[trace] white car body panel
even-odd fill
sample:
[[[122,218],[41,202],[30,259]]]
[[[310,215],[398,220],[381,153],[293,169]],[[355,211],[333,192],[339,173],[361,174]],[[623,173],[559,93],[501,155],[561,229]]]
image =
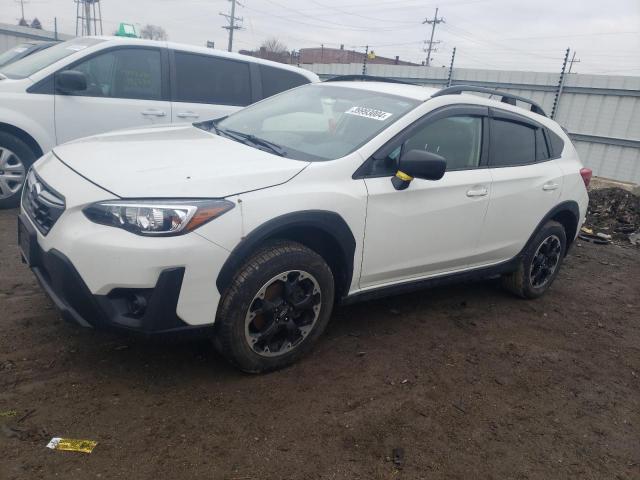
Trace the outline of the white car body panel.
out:
[[[477,255],[477,243],[482,234],[485,216],[488,208],[491,185],[491,175],[487,169],[447,172],[443,178],[437,182],[415,179],[409,189],[398,192],[387,177],[365,179],[370,199],[367,214],[367,225],[364,243],[365,247],[360,285],[363,288],[382,285],[484,264],[486,259]],[[483,189],[486,195],[470,197],[466,192]],[[392,232],[403,232],[389,242]]]
[[[108,98],[81,96],[55,95],[55,121],[56,141],[58,145],[80,138],[111,131],[139,127],[167,124],[171,123],[171,102],[166,101]]]
[[[105,295],[115,288],[152,288],[165,268],[185,267],[185,274],[176,314],[189,325],[212,325],[221,296],[216,281],[224,263],[244,240],[267,222],[295,212],[324,211],[340,215],[355,238],[353,273],[346,293],[350,295],[417,280],[468,271],[510,260],[521,250],[547,213],[564,201],[574,201],[579,205],[580,225],[586,213],[588,198],[579,170],[582,166],[569,139],[555,122],[539,115],[525,113],[560,136],[566,144],[561,158],[518,167],[486,168],[446,172],[441,181],[414,180],[405,191],[394,190],[389,176],[377,178],[352,178],[355,171],[376,151],[412,123],[441,106],[461,103],[487,106],[523,114],[523,109],[472,95],[443,96],[426,101],[435,90],[392,84],[347,84],[351,87],[387,92],[425,101],[345,158],[330,161],[308,162],[284,158],[190,126],[170,126],[111,133],[72,142],[54,149],[55,155],[46,155],[33,168],[46,183],[66,196],[67,208],[47,236],[38,235],[38,243],[45,252],[55,247],[70,259],[93,294]],[[226,198],[234,203],[234,208],[186,235],[151,238],[90,222],[81,211],[90,203],[119,198]],[[469,195],[485,189],[487,194]]]
[[[197,198],[224,197],[238,193],[271,186],[286,182],[307,166],[306,162],[277,157],[271,154],[207,132],[189,125],[112,133],[83,139],[57,147],[53,151],[63,162],[82,175],[123,198]],[[135,165],[131,165],[130,158],[137,158]],[[88,150],[94,152],[89,159],[86,154]],[[125,170],[130,175],[122,175]]]

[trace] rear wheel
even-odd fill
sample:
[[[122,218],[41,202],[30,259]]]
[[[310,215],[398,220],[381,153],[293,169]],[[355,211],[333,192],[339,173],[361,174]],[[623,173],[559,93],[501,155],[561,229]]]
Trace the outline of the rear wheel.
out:
[[[502,277],[503,287],[522,298],[537,298],[544,294],[556,278],[562,263],[566,250],[566,234],[564,228],[560,223],[553,221],[548,221],[534,237],[521,257],[516,271]]]
[[[334,282],[331,270],[320,255],[300,244],[293,242],[277,242],[267,246],[252,256],[236,274],[230,287],[223,297],[216,321],[215,344],[222,355],[245,372],[258,373],[279,369],[291,364],[310,350],[313,344],[325,329],[330,317],[334,299]]]
[[[0,208],[12,208],[18,206],[27,171],[36,159],[35,155],[28,145],[18,138],[5,132],[0,132]]]

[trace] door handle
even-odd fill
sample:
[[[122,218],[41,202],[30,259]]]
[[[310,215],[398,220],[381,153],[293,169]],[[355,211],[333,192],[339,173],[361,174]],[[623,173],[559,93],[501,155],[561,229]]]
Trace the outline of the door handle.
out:
[[[545,191],[552,191],[557,189],[558,187],[559,189],[559,184],[551,182],[548,182],[544,184],[542,188]]]
[[[167,113],[161,110],[153,109],[148,109],[150,110],[145,110],[140,113],[144,116],[148,116],[165,117]]]
[[[199,118],[200,115],[198,113],[192,112],[181,112],[176,115],[179,118],[184,118],[182,119],[191,118]]]
[[[480,197],[485,196],[488,194],[488,190],[486,187],[478,186],[477,186],[470,189],[466,192],[467,197]]]

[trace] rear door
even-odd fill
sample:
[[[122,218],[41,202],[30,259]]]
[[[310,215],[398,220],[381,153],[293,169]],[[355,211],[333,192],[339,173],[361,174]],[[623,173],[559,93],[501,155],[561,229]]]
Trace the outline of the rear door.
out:
[[[65,70],[75,70],[84,73],[87,79],[88,90],[71,94],[55,93],[55,116],[56,138],[58,144],[78,138],[119,129],[169,123],[171,119],[171,105],[168,99],[168,87],[165,73],[167,69],[166,51],[159,48],[123,46],[96,53],[65,68]]]
[[[172,64],[172,75],[173,123],[193,122],[212,119],[225,116],[253,102],[252,68],[249,62],[204,54],[176,50],[171,52]]]
[[[487,214],[486,223],[479,245],[480,254],[489,262],[509,260],[519,253],[541,220],[559,201],[562,185],[562,171],[551,157],[546,130],[540,125],[523,116],[497,109],[490,109],[490,133],[489,168],[492,179],[492,193]]]

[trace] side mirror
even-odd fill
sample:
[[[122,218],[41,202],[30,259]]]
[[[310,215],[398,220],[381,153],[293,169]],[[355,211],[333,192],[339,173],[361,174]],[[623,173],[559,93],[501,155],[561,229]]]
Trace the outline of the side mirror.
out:
[[[429,180],[438,180],[443,177],[446,169],[446,161],[444,157],[427,151],[414,149],[416,150],[410,150],[402,154],[399,160],[398,171],[392,179],[392,183],[397,190],[401,190],[406,189],[414,177]]]
[[[71,70],[66,70],[55,74],[55,82],[56,90],[62,93],[69,94],[76,92],[87,91],[87,80],[85,74],[79,71]]]

